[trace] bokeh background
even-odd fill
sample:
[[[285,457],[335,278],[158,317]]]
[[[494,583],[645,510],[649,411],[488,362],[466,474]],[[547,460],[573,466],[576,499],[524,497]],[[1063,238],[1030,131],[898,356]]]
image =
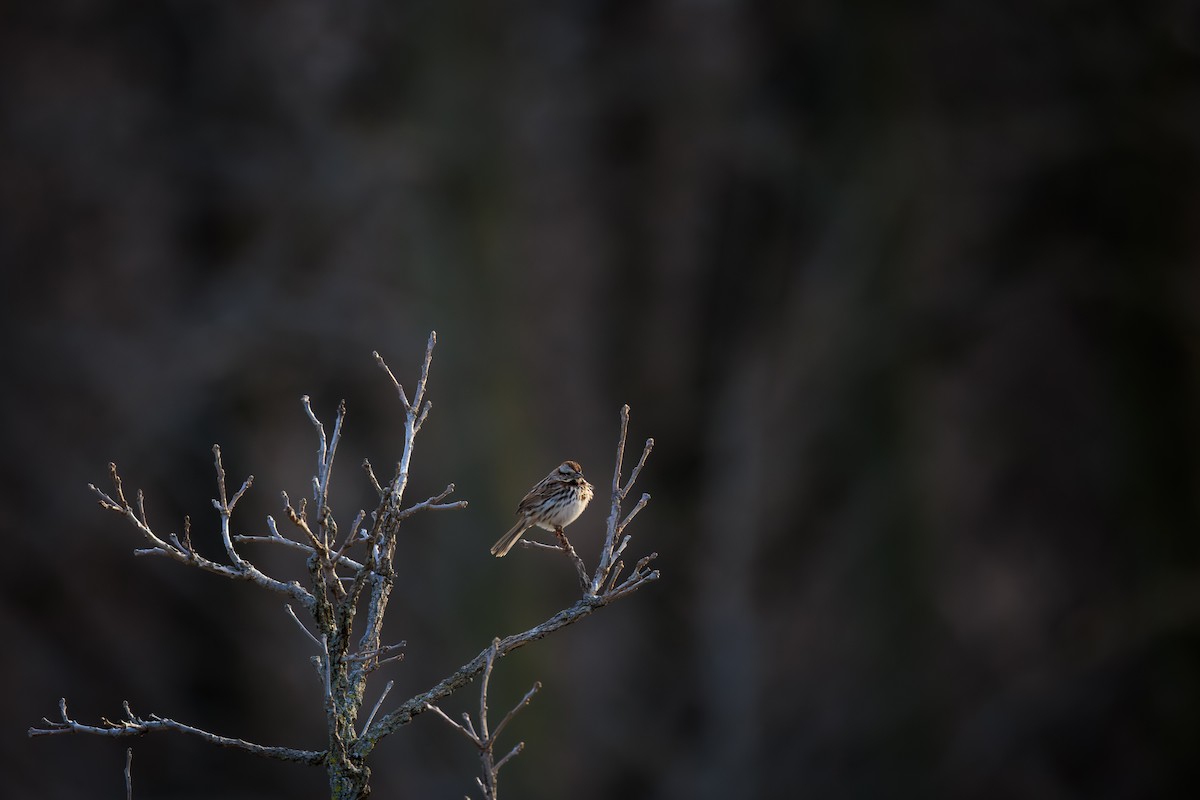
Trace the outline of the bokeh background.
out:
[[[367,457],[386,475],[399,453],[401,409],[372,349],[411,387],[429,330],[439,332],[430,393],[435,407],[416,448],[410,498],[422,499],[453,480],[468,510],[414,518],[404,533],[388,638],[407,640],[407,659],[386,669],[396,703],[423,690],[501,635],[525,629],[574,600],[568,565],[544,552],[487,555],[525,489],[565,457],[579,460],[598,487],[609,484],[621,404],[632,404],[631,452],[649,435],[657,442],[640,487],[654,497],[635,525],[631,553],[659,552],[662,581],[499,664],[491,706],[501,710],[540,678],[545,689],[508,730],[528,747],[503,773],[505,795],[529,798],[1147,798],[1194,792],[1200,732],[1200,233],[1200,13],[1192,2],[636,2],[536,4],[398,2],[6,3],[0,14],[0,368],[3,683],[0,779],[9,797],[123,797],[124,741],[24,735],[65,694],[80,721],[119,716],[121,703],[262,743],[321,749],[320,695],[308,642],[284,615],[281,598],[154,558],[134,558],[135,531],[97,508],[86,487],[116,461],[164,534],[191,516],[196,544],[218,556],[211,444],[221,442],[231,480],[257,476],[234,527],[260,533],[281,492],[307,494],[317,444],[298,399],[306,393],[328,423],[340,398],[350,405],[332,498],[344,526],[372,499],[358,464]],[[327,797],[323,773],[161,734],[134,742],[134,797]],[[476,754],[442,722],[425,716],[381,744],[373,760],[376,797],[460,797],[473,791]],[[605,514],[603,498],[570,530],[593,564]],[[302,575],[297,557],[246,547],[275,576]],[[454,715],[477,702],[471,688],[444,706]]]

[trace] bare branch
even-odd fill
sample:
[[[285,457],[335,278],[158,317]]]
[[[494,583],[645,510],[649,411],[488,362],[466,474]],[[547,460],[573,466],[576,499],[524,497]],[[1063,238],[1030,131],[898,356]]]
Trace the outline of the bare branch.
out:
[[[492,732],[491,739],[495,740],[514,717],[520,710],[529,705],[533,697],[542,687],[541,681],[536,681],[533,686],[524,696],[505,716]]]
[[[377,351],[373,351],[372,355],[375,359],[377,363],[388,375],[397,391],[403,407],[406,411],[412,409],[404,389],[390,369],[382,357]]]
[[[470,715],[466,712],[462,713],[463,724],[470,733],[473,738],[477,740],[480,739],[473,724]]]
[[[383,691],[368,716],[363,726],[364,730],[370,726],[385,699],[392,689],[394,685],[394,680],[389,680],[385,686]]]
[[[285,505],[283,510],[291,523],[308,537],[310,546],[318,553],[324,551],[327,555],[327,548],[315,534],[307,523],[306,514],[306,504],[302,498],[299,512],[294,508],[286,491],[281,492]]]
[[[191,547],[190,532],[190,520],[185,518],[183,547],[163,540],[144,521],[144,510],[140,515],[125,499],[116,465],[109,463],[110,473],[116,488],[116,501],[93,484],[88,486],[100,499],[101,507],[122,515],[152,546],[147,549],[135,550],[135,555],[160,555],[226,578],[250,581],[270,590],[287,595],[306,608],[311,608],[314,598],[295,581],[287,583],[271,578],[243,560],[241,565],[229,566],[212,561],[200,555]],[[222,511],[222,525],[228,526],[228,520]]]
[[[559,546],[561,550],[572,562],[576,570],[580,585],[581,590],[586,593],[588,588],[588,577],[586,567],[578,554],[566,536],[562,528],[556,528],[555,534],[559,542]]]
[[[431,704],[427,704],[426,709],[433,712],[439,716],[449,724],[453,728],[459,732],[470,741],[478,747],[479,741],[473,731],[469,731],[464,725],[457,722],[452,719],[443,711],[435,705]]]
[[[654,438],[648,438],[645,443],[643,451],[636,466],[631,473],[628,481],[622,489],[622,500],[627,495],[628,491],[636,481],[645,465],[646,461],[652,450],[654,445]],[[628,409],[628,405],[624,408]]]
[[[480,690],[479,735],[481,746],[491,739],[488,728],[487,713],[487,695],[491,676],[500,642],[499,638],[494,638],[485,655],[485,662],[481,678]]]
[[[520,743],[498,762],[494,761],[494,746],[500,733],[521,709],[528,705],[534,695],[541,687],[540,681],[535,684],[518,704],[511,709],[493,731],[489,734],[487,700],[491,675],[501,644],[500,639],[494,639],[491,645],[483,654],[484,662],[480,684],[479,727],[477,731],[468,714],[464,712],[461,724],[452,719],[433,703],[427,702],[422,710],[433,711],[479,749],[483,775],[476,780],[487,800],[496,800],[499,769],[524,748],[524,742]]]
[[[432,401],[426,401],[416,420],[416,429],[419,430],[423,424],[432,407]]]
[[[114,462],[109,462],[109,469],[110,477],[114,485],[116,493],[122,507],[127,507],[128,505],[123,492],[123,488],[121,479],[117,472],[116,466]]]
[[[65,734],[83,734],[119,738],[144,735],[148,733],[170,730],[192,735],[219,746],[241,749],[259,756],[280,760],[316,765],[322,764],[327,754],[322,751],[310,751],[291,748],[259,745],[240,739],[221,736],[174,720],[153,715],[144,720],[130,713],[128,703],[124,704],[127,717],[117,722],[104,721],[100,726],[85,725],[68,717],[66,702],[64,697],[59,704],[61,721],[53,722],[46,720],[48,728],[30,728],[27,733],[31,737]]]
[[[563,532],[559,530],[554,533],[558,541],[556,545],[531,539],[526,536],[517,541],[517,545],[526,549],[537,549],[553,552],[564,555],[572,562],[580,581],[581,589],[586,593],[588,586],[588,579],[586,566]]]
[[[644,494],[635,507],[622,520],[621,505],[641,472],[653,448],[654,439],[647,439],[642,453],[627,482],[622,486],[621,474],[629,422],[630,407],[626,404],[620,411],[621,422],[612,485],[610,512],[606,524],[606,534],[596,571],[585,591],[585,595],[596,595],[606,583],[612,568],[627,543],[623,541],[618,551],[617,546],[618,538],[625,528],[650,499],[649,494]]]
[[[422,510],[446,510],[466,508],[469,502],[464,500],[447,503],[440,502],[454,491],[455,487],[452,482],[440,493],[399,512],[396,516],[397,521],[404,520]]]
[[[148,525],[144,504],[144,492],[139,489],[136,495],[138,515],[143,524]]]
[[[359,534],[362,524],[366,516],[366,511],[360,509],[352,523],[351,528],[343,543],[334,556],[334,561],[339,562],[344,556],[345,551],[358,541],[360,541]]]
[[[614,551],[613,556],[614,559],[618,559],[623,553],[631,540],[631,536],[625,534],[620,543]]]
[[[361,651],[347,657],[346,661],[364,663],[363,674],[369,673],[386,664],[403,660],[406,655],[402,652],[391,655],[396,651],[406,647],[406,641],[391,645],[385,645],[366,651]]]
[[[427,344],[425,355],[422,365],[416,392],[413,399],[413,407],[420,410],[419,417],[416,422],[418,428],[423,421],[431,408],[431,403],[426,402],[425,397],[433,350],[436,343],[436,331],[431,331]]]
[[[221,525],[220,529],[222,541],[229,557],[238,571],[244,573],[256,572],[255,568],[241,557],[236,550],[231,537],[230,520],[233,509],[236,504],[252,484],[253,476],[249,476],[236,493],[231,501],[227,499],[226,480],[226,475],[222,462],[220,446],[214,444],[212,450],[214,457],[219,493],[219,500],[214,500],[213,504],[220,516]]]
[[[253,475],[249,475],[229,503],[229,511],[231,512],[237,503],[245,493],[251,486],[254,479]]]
[[[365,755],[384,737],[392,733],[425,711],[425,703],[436,703],[454,692],[472,680],[484,668],[489,647],[426,691],[407,700],[395,710],[385,715],[364,732],[353,748],[355,755]],[[515,650],[540,639],[562,628],[579,621],[594,611],[607,605],[615,598],[606,595],[585,597],[541,623],[520,633],[501,639],[496,651],[499,658]],[[646,580],[655,580],[659,576],[655,573]]]
[[[324,427],[313,410],[309,396],[304,394],[302,401],[305,412],[317,432],[319,442],[317,472],[313,479],[314,491],[314,501],[317,505],[318,523],[325,534],[336,533],[336,527],[328,510],[328,494],[334,460],[341,435],[342,428],[346,413],[346,405],[345,400],[340,401],[335,418],[333,433],[327,442]],[[329,535],[325,535],[322,541],[328,546]]]
[[[630,411],[629,404],[624,404],[620,412],[620,429],[612,486],[612,495],[616,497],[620,496],[622,491],[621,478],[624,457],[624,453],[628,430]]]
[[[618,560],[613,568],[607,581],[607,587],[605,590],[606,594],[612,591],[620,574],[624,567],[624,561]],[[629,541],[627,537],[626,542]]]
[[[639,560],[633,571],[628,578],[614,589],[610,590],[604,597],[609,600],[617,599],[636,590],[646,583],[657,579],[661,576],[658,570],[650,570],[648,566],[650,561],[658,557],[658,553],[652,553]]]
[[[235,534],[233,540],[239,543],[261,543],[277,545],[313,556],[317,551],[309,545],[281,536],[259,536]],[[363,564],[356,560],[344,555],[337,555],[331,558],[333,564],[353,570],[363,569]]]
[[[226,474],[223,468],[220,445],[213,444],[213,450],[218,483],[219,495],[219,500],[214,500],[214,506],[224,513],[231,513],[237,502],[253,483],[253,475],[248,476],[231,500],[227,500],[226,481]]]
[[[362,466],[367,475],[372,486],[381,498],[384,496],[385,492],[374,472],[369,460],[364,459]]]
[[[617,527],[617,535],[619,536],[633,519],[646,505],[650,499],[650,495],[644,492],[638,502],[625,518],[621,521]]]
[[[326,461],[327,447],[327,440],[323,425],[316,416],[311,406],[310,397],[307,395],[302,395],[301,399],[303,407],[307,416],[317,432],[319,441],[318,458],[319,465],[323,465]]]
[[[526,742],[521,741],[507,754],[497,762],[496,762],[494,767],[497,772],[511,759],[523,751]]]
[[[303,624],[295,613],[290,604],[285,604],[285,608],[289,616],[294,620],[296,624],[315,645],[319,648],[321,648],[322,644],[320,640]]]
[[[552,544],[543,542],[528,538],[528,535],[524,535],[517,541],[516,546],[526,549],[538,549],[558,553],[562,553],[562,548],[560,544]]]

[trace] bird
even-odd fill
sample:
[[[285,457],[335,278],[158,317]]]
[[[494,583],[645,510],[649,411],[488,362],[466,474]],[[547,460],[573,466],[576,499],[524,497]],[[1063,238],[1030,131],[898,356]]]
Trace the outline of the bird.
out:
[[[529,490],[517,507],[517,520],[513,527],[493,545],[490,551],[497,558],[505,556],[527,530],[535,525],[558,533],[578,518],[594,495],[593,486],[584,478],[578,462],[568,460],[561,464]]]

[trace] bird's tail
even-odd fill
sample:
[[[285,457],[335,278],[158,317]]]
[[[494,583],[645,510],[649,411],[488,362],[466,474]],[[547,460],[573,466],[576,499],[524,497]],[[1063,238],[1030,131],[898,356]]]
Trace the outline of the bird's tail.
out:
[[[521,537],[530,526],[526,519],[522,518],[503,536],[493,545],[490,551],[492,555],[498,558],[505,556]]]

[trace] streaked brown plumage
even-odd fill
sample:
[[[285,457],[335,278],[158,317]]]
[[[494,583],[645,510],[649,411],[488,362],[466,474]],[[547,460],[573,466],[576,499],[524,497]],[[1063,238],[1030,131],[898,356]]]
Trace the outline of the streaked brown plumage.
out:
[[[504,557],[527,530],[535,525],[547,530],[561,530],[577,519],[593,497],[594,491],[592,485],[583,478],[580,465],[573,461],[565,461],[532,488],[517,507],[517,522],[490,550],[495,557]]]

